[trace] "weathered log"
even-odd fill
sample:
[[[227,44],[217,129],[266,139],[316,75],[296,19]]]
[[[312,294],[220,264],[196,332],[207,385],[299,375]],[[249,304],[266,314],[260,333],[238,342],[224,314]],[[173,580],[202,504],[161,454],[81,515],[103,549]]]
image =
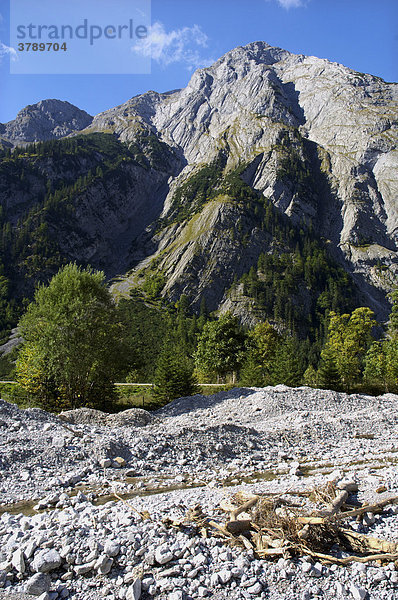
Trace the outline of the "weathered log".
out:
[[[279,556],[283,556],[285,552],[285,549],[281,548],[269,548],[259,551],[257,551],[257,553],[260,558],[271,557]]]
[[[323,524],[328,519],[325,517],[306,516],[304,517],[298,517],[297,519],[298,523],[305,524],[313,525],[318,524]]]
[[[232,499],[223,498],[225,499],[222,499],[219,505],[220,509],[226,512],[231,512],[231,513],[236,510],[237,506],[230,500]]]
[[[67,425],[61,420],[61,421],[60,425],[70,432],[76,437],[84,438],[84,433],[79,431],[74,430],[74,429]]]
[[[331,516],[336,514],[347,499],[349,494],[346,490],[343,490],[335,497],[328,508],[318,513],[322,516],[326,517]]]
[[[244,546],[247,550],[251,550],[255,549],[254,545],[244,536],[239,534],[238,539]]]
[[[304,540],[308,538],[310,534],[310,525],[308,524],[306,524],[298,533],[299,538]]]
[[[232,538],[234,539],[233,535],[223,526],[216,522],[212,520],[210,520],[207,522],[209,526],[215,529],[224,536],[228,538]]]

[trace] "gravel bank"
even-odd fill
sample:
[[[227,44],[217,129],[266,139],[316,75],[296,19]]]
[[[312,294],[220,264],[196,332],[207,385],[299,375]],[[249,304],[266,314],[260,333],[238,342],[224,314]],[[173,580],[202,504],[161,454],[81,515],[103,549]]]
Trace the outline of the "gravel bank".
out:
[[[376,398],[303,388],[273,387],[261,389],[236,389],[214,395],[179,399],[153,414],[137,408],[111,417],[97,411],[72,411],[58,417],[37,409],[23,410],[0,400],[0,599],[30,592],[44,600],[57,600],[62,598],[124,600],[152,599],[186,600],[190,598],[295,600],[345,598],[377,600],[398,599],[398,572],[393,563],[380,567],[372,563],[347,566],[325,566],[304,558],[267,561],[257,559],[251,552],[225,546],[218,538],[201,538],[191,525],[179,530],[163,524],[164,518],[181,520],[189,508],[200,504],[205,514],[220,520],[219,502],[239,490],[280,495],[309,508],[309,500],[300,494],[332,480],[348,479],[359,483],[355,501],[371,503],[398,494],[398,396],[387,394]],[[352,529],[394,541],[398,536],[397,508],[391,503],[381,515],[370,515],[365,523],[350,522]],[[114,492],[124,497],[128,504],[115,500]]]

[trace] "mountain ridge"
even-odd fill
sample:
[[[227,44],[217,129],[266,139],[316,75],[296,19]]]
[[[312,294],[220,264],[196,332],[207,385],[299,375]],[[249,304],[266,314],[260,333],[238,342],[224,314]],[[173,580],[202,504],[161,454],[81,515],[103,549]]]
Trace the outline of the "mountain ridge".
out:
[[[128,194],[118,183],[112,192],[112,210],[109,204],[106,180],[97,175],[85,191],[70,194],[78,215],[67,258],[80,259],[78,238],[88,234],[79,205],[90,207],[90,243],[98,248],[93,266],[105,269],[109,278],[135,269],[113,285],[116,294],[127,295],[157,270],[165,280],[158,293],[174,302],[185,293],[196,308],[203,295],[212,310],[229,304],[228,295],[233,281],[256,265],[261,253],[278,251],[261,223],[267,210],[275,209],[297,227],[312,228],[327,245],[329,254],[351,275],[369,305],[382,317],[389,311],[386,295],[396,285],[398,272],[398,182],[396,174],[398,163],[398,85],[323,59],[294,54],[260,41],[230,51],[209,67],[196,71],[185,88],[164,93],[150,91],[93,117],[85,127],[66,128],[68,139],[92,139],[93,134],[113,136],[121,146],[115,146],[114,165],[123,145],[129,149],[122,170],[125,177],[129,170]],[[111,210],[121,226],[106,233],[101,212]],[[150,207],[151,218],[131,226],[138,204],[144,213]],[[39,165],[41,159],[32,157],[27,162],[52,179],[52,170]],[[19,192],[15,187],[8,194],[7,204],[15,204]],[[82,169],[86,151],[80,150],[76,159]],[[96,168],[105,160],[97,151]],[[114,237],[110,247],[105,237]],[[61,224],[52,225],[59,233]],[[125,240],[119,249],[117,239]]]

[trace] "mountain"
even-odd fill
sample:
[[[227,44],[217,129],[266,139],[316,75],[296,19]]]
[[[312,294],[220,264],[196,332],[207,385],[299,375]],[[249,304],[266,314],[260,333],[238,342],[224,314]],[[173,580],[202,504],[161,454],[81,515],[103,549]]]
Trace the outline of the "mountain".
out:
[[[39,101],[37,104],[27,106],[20,111],[15,119],[4,124],[0,124],[0,140],[6,146],[62,138],[74,132],[80,131],[90,125],[92,118],[89,114],[68,102],[52,99]]]
[[[248,322],[267,316],[297,325],[308,312],[310,326],[325,309],[344,309],[344,302],[369,304],[383,320],[388,312],[387,293],[397,285],[398,264],[397,153],[398,85],[323,59],[293,54],[260,41],[230,51],[210,67],[195,72],[186,88],[162,94],[151,91],[94,117],[66,119],[54,117],[53,101],[44,101],[21,112],[13,123],[4,125],[9,141],[70,136],[5,153],[0,168],[0,200],[3,207],[3,259],[11,285],[27,294],[37,279],[45,280],[65,261],[72,260],[102,268],[110,278],[119,275],[112,288],[116,295],[128,295],[137,288],[150,297],[163,296],[174,302],[184,293],[196,310],[204,298],[209,309],[231,310]],[[23,121],[30,135],[19,133],[17,121]]]

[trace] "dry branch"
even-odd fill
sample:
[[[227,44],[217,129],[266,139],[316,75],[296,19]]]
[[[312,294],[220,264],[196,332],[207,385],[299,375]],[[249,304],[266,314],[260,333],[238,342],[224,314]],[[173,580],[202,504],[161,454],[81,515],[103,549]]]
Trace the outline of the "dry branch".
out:
[[[119,495],[115,492],[113,492],[113,496],[124,503],[125,504],[132,510],[138,514],[143,520],[152,520],[150,515],[148,511],[139,512],[141,511],[139,511],[133,506]]]
[[[323,562],[344,565],[351,562],[394,561],[398,559],[398,544],[358,533],[341,527],[338,522],[343,518],[352,517],[368,512],[380,512],[387,505],[398,501],[398,496],[386,499],[376,504],[345,512],[340,512],[348,497],[347,491],[337,490],[333,483],[312,492],[317,501],[323,501],[329,507],[310,516],[299,514],[297,508],[284,501],[287,509],[278,509],[279,499],[237,492],[230,500],[224,499],[219,506],[231,517],[224,523],[219,523],[213,519],[206,518],[199,505],[187,514],[193,520],[200,524],[206,535],[216,535],[231,543],[239,544],[249,550],[254,550],[259,558],[273,558],[303,555],[309,555]],[[337,558],[328,552],[336,544],[351,555],[344,558]],[[249,518],[237,518],[243,513],[248,513]]]
[[[364,551],[375,550],[388,554],[393,554],[398,553],[398,544],[380,539],[370,536],[345,529],[340,529],[340,534],[349,541],[351,547],[362,552]]]
[[[394,554],[384,553],[378,553],[370,555],[365,556],[361,556],[351,555],[347,557],[343,558],[338,558],[331,555],[312,551],[307,549],[307,554],[313,557],[318,559],[323,562],[328,563],[342,565],[344,566],[353,562],[367,563],[372,561],[393,562],[398,559],[398,553]]]
[[[347,499],[348,497],[348,492],[344,490],[342,490],[331,503],[329,508],[325,511],[327,517],[336,514],[340,509]]]
[[[370,512],[374,513],[381,512],[383,508],[389,504],[393,504],[398,502],[398,496],[394,496],[372,505],[365,505],[357,509],[340,513],[335,518],[341,519],[348,518],[366,513],[366,512]]]
[[[236,520],[239,514],[246,512],[251,508],[257,503],[259,499],[259,495],[255,495],[257,496],[254,496],[235,510],[231,512],[231,521]]]

